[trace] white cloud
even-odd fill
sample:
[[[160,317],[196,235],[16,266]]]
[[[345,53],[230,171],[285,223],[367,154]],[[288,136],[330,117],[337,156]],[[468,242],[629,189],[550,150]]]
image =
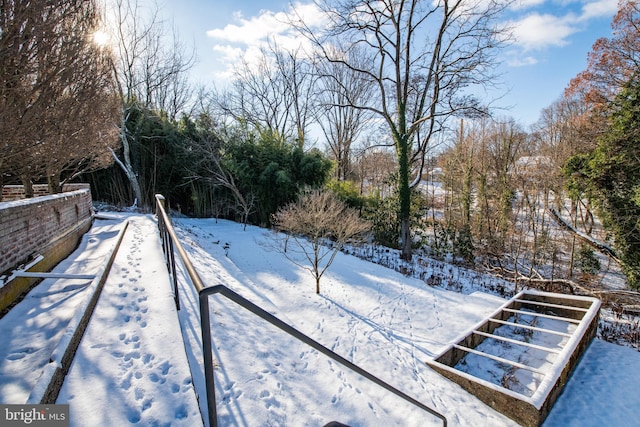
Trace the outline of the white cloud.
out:
[[[579,30],[575,23],[575,18],[572,14],[564,17],[559,17],[549,14],[544,14],[532,13],[517,21],[509,23],[513,30],[513,34],[515,38],[515,44],[522,46],[526,50],[534,50],[544,48],[550,46],[564,46],[568,43],[567,38]]]
[[[533,56],[519,57],[521,56],[515,55],[514,56],[506,61],[508,66],[515,67],[521,67],[535,65],[539,62],[538,59]]]
[[[288,27],[284,21],[285,17],[283,13],[276,13],[269,11],[263,11],[260,15],[245,20],[240,14],[236,14],[236,18],[240,22],[237,24],[230,24],[221,29],[214,29],[207,32],[208,36],[216,39],[233,43],[239,43],[247,45],[252,45],[264,40],[270,36],[287,32]]]
[[[591,2],[584,5],[582,9],[582,13],[579,20],[584,21],[589,20],[594,18],[607,17],[611,17],[617,13],[618,7],[618,0],[596,0],[598,1]]]
[[[510,9],[515,10],[520,10],[527,9],[544,4],[546,0],[516,0],[511,4]]]
[[[326,24],[323,15],[314,3],[305,4],[297,2],[287,12],[275,12],[268,10],[263,10],[257,15],[246,19],[241,12],[236,12],[233,17],[237,22],[227,25],[223,28],[214,29],[207,31],[207,35],[218,42],[214,48],[226,65],[226,69],[222,74],[228,76],[234,66],[244,59],[248,64],[255,63],[260,55],[260,49],[268,46],[269,41],[275,42],[277,46],[289,50],[294,50],[306,46],[305,39],[288,25],[289,17],[295,13],[295,17],[303,19],[306,24],[313,28],[319,28]]]
[[[610,18],[617,12],[617,0],[596,0],[583,4],[579,10],[569,8],[570,5],[566,5],[566,12],[562,15],[556,15],[549,13],[532,12],[508,23],[513,30],[516,45],[523,47],[525,51],[539,50],[550,47],[560,47],[568,45],[570,36],[586,29],[592,20],[602,18]],[[532,5],[539,0],[520,0],[522,5]]]

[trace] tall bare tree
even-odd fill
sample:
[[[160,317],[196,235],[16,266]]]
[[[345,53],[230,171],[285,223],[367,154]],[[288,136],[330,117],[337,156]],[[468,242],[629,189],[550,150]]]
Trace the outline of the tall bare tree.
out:
[[[370,111],[353,107],[354,105],[363,103],[372,96],[374,87],[369,80],[363,80],[360,74],[338,64],[327,62],[320,62],[317,67],[318,78],[317,85],[319,107],[317,111],[318,122],[329,145],[333,158],[337,163],[335,175],[338,180],[344,180],[352,178],[352,144],[357,140],[367,123],[369,123],[372,115]],[[364,60],[364,57],[358,57],[357,50],[349,53],[354,56],[353,61]]]
[[[158,6],[146,10],[138,0],[115,0],[113,7],[106,15],[112,19],[107,21],[107,27],[112,38],[113,61],[112,69],[117,85],[121,111],[121,119],[118,125],[120,139],[123,149],[121,155],[112,150],[113,158],[127,176],[138,204],[143,208],[148,206],[151,201],[145,197],[135,164],[134,147],[139,143],[136,129],[131,129],[127,126],[130,115],[135,112],[147,110],[163,111],[170,118],[174,118],[187,106],[191,96],[191,90],[187,78],[187,73],[194,63],[196,55],[181,42],[175,33],[169,33],[167,23],[162,20]]]
[[[545,191],[551,190],[555,196],[555,204],[554,209],[560,214],[564,211],[566,199],[570,200],[569,221],[574,229],[579,229],[589,236],[593,230],[594,222],[593,207],[587,194],[583,194],[574,188],[567,192],[565,186],[567,180],[562,172],[567,161],[574,155],[594,148],[597,140],[597,135],[607,128],[594,127],[589,115],[589,107],[583,100],[581,95],[568,93],[548,107],[542,110],[540,118],[534,126],[533,137],[536,141],[539,153],[547,159],[552,166],[544,178],[548,186]],[[574,234],[570,237],[569,276],[572,276],[577,247],[578,237]]]
[[[376,86],[376,95],[367,100],[354,100],[352,107],[370,111],[384,121],[393,140],[398,160],[398,188],[400,207],[402,258],[411,259],[410,199],[412,187],[418,184],[424,171],[425,161],[433,136],[441,130],[447,118],[456,115],[471,115],[484,112],[480,102],[472,96],[469,86],[490,84],[492,80],[491,70],[496,63],[496,48],[503,40],[504,31],[496,21],[508,3],[497,1],[471,0],[441,0],[433,2],[414,0],[325,0],[318,2],[331,25],[326,29],[317,32],[301,20],[293,22],[321,53],[325,61],[345,67]],[[356,49],[363,51],[367,61],[354,62],[348,53]]]
[[[114,113],[110,95],[112,88],[106,54],[91,42],[93,32],[97,29],[99,18],[95,2],[82,0],[35,2],[17,0],[0,4],[0,109],[0,140],[2,151],[0,158],[0,177],[6,173],[20,177],[29,196],[32,180],[48,177],[52,181],[51,190],[57,192],[57,183],[64,172],[68,179],[79,171],[102,165],[108,146],[114,146],[114,140],[110,135],[108,121]]]
[[[304,147],[310,122],[313,116],[314,106],[313,92],[315,76],[311,59],[305,56],[301,48],[288,50],[281,48],[274,42],[270,42],[269,46],[262,49],[258,58],[251,62],[244,60],[235,70],[231,89],[218,97],[220,105],[224,112],[239,120],[247,122],[260,132],[265,132],[284,140],[295,140],[300,148]]]

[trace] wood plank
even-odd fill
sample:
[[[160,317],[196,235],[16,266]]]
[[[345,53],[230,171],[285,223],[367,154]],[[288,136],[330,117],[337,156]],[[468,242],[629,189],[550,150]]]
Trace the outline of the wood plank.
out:
[[[573,335],[569,333],[566,333],[547,329],[525,325],[507,321],[500,320],[498,319],[490,318],[489,321],[499,323],[505,325],[536,331],[546,333],[568,337],[572,337]]]
[[[512,301],[523,303],[541,306],[553,308],[563,309],[567,309],[572,310],[584,312],[586,313],[589,309],[587,308],[578,307],[566,305],[555,304],[549,303],[530,300],[519,299],[515,299]]]
[[[503,311],[504,311],[516,314],[547,318],[550,319],[563,321],[578,324],[582,321],[581,320],[552,315],[545,314],[534,312],[526,311],[504,308]]]
[[[474,330],[473,333],[489,338],[503,341],[535,349],[541,350],[547,352],[559,354],[562,350],[537,345],[509,338]]]
[[[54,273],[48,272],[27,272],[23,271],[21,272],[16,272],[13,274],[17,277],[40,278],[68,279],[91,280],[95,279],[95,275],[79,274]]]
[[[522,369],[524,369],[544,376],[546,373],[536,368],[516,362],[497,356],[480,351],[466,347],[455,344],[454,347],[463,351],[474,354],[506,364]]]

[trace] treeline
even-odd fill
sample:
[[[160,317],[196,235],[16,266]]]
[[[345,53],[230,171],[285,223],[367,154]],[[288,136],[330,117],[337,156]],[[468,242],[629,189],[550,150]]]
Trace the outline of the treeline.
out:
[[[49,182],[51,192],[57,192],[60,182],[75,178],[83,171],[103,168],[111,163],[109,148],[117,146],[113,124],[117,120],[118,110],[109,65],[110,57],[87,37],[97,29],[99,16],[97,4],[81,0],[53,0],[36,2],[18,1],[3,2],[0,6],[0,187],[4,183],[23,183],[27,195],[32,194],[31,183],[36,182]]]
[[[161,193],[169,200],[173,209],[188,215],[203,217],[223,217],[256,224],[268,225],[270,216],[280,207],[294,200],[301,189],[321,187],[327,180],[332,163],[317,150],[304,150],[297,145],[269,132],[260,133],[240,124],[223,127],[215,124],[213,118],[204,113],[194,118],[187,116],[172,121],[165,114],[140,108],[130,112],[126,128],[128,133],[136,132],[135,143],[130,145],[130,156],[141,190],[142,200],[136,200],[126,175],[118,165],[86,175],[85,180],[90,182],[96,199],[122,207],[128,207],[135,204],[144,209],[152,204],[156,193]]]
[[[640,189],[639,92],[640,12],[636,1],[622,1],[613,23],[613,38],[598,40],[589,56],[587,69],[570,82],[563,97],[541,112],[540,120],[527,131],[509,118],[495,118],[485,101],[471,95],[494,83],[494,69],[505,30],[495,23],[507,4],[488,2],[447,13],[444,3],[432,4],[433,8],[401,8],[403,2],[381,1],[389,7],[368,8],[366,2],[317,1],[316,8],[327,19],[304,22],[304,14],[291,14],[287,25],[306,43],[295,49],[281,47],[272,39],[254,60],[237,65],[230,85],[222,90],[194,87],[187,78],[195,56],[164,24],[158,10],[145,11],[136,0],[115,0],[111,12],[101,17],[93,2],[32,2],[17,0],[0,9],[0,73],[2,77],[0,104],[0,183],[49,182],[52,193],[65,181],[79,178],[91,182],[95,200],[149,211],[156,193],[165,194],[172,208],[194,216],[221,216],[268,226],[272,215],[306,188],[329,187],[373,223],[375,241],[401,250],[403,259],[410,260],[415,249],[498,271],[511,279],[551,283],[583,281],[600,272],[600,252],[621,265],[631,286],[640,285],[640,236],[638,232]],[[91,42],[99,23],[112,37],[105,46]]]
[[[637,30],[640,23],[640,8],[636,1],[623,1],[613,21],[613,38],[598,39],[589,55],[587,69],[575,77],[559,99],[541,112],[540,119],[527,132],[511,120],[482,120],[462,125],[441,157],[442,177],[445,193],[441,201],[443,218],[432,218],[430,225],[434,226],[433,249],[448,244],[447,250],[470,262],[483,261],[509,278],[537,284],[547,284],[578,291],[577,282],[581,284],[600,281],[598,274],[608,263],[621,268],[630,287],[640,287],[640,192],[640,34]]]

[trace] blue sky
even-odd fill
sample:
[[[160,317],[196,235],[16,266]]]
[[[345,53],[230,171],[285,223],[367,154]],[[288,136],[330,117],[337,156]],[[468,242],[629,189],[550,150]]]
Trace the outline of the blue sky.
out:
[[[523,125],[530,125],[538,119],[540,111],[559,98],[570,79],[585,68],[587,55],[596,39],[611,36],[610,23],[616,10],[617,0],[519,0],[505,13],[504,20],[512,24],[515,31],[515,42],[501,53],[503,63],[499,69],[505,85],[510,90],[499,102],[500,106],[512,108],[502,114],[513,117]],[[168,0],[161,6],[166,17],[173,20],[181,39],[185,42],[194,44],[198,57],[198,63],[193,70],[194,77],[200,82],[209,85],[216,81],[216,86],[224,86],[230,66],[242,54],[256,50],[270,31],[280,33],[277,14],[289,10],[290,2],[275,0],[247,0],[225,1],[203,0]],[[306,6],[311,13],[310,1],[299,0],[297,4]]]

